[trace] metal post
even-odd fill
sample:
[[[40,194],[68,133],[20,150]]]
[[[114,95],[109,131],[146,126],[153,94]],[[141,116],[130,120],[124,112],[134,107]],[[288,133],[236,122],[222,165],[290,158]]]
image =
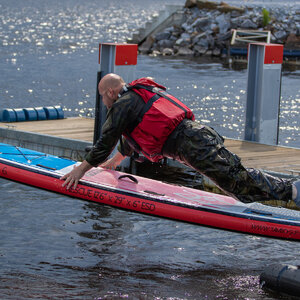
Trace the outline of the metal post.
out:
[[[98,85],[101,79],[101,71],[100,71],[98,72],[97,73],[97,79],[96,92],[95,111],[95,116],[94,129],[94,133],[93,144],[95,144],[97,140],[97,137],[99,137],[101,132],[101,128],[99,128],[100,118],[101,114],[102,116],[101,108],[102,108],[100,104],[101,102],[101,96],[99,93],[98,89]]]
[[[246,111],[245,134],[245,140],[254,141],[261,143],[274,145],[278,144],[279,116],[281,88],[281,73],[283,58],[283,45],[262,43],[249,44],[248,53],[248,75],[247,98]]]
[[[99,45],[99,58],[100,70],[97,75],[97,88],[96,92],[95,115],[94,134],[93,143],[95,144],[97,140],[101,137],[101,128],[105,121],[107,111],[106,107],[102,104],[101,97],[98,91],[98,83],[100,82],[101,78],[110,73],[114,73],[119,75],[123,78],[125,82],[132,82],[135,78],[135,67],[137,63],[137,58],[138,44],[124,44],[108,43],[104,43]]]

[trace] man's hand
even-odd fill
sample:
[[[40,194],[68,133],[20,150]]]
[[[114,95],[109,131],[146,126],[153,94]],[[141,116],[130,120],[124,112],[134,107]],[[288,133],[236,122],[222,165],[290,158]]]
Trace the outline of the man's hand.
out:
[[[123,156],[120,152],[117,152],[114,156],[106,161],[100,165],[100,167],[115,170],[117,166],[121,164],[121,163],[125,158],[127,156]]]
[[[62,187],[66,187],[67,190],[71,188],[73,185],[73,189],[76,189],[77,186],[79,181],[88,170],[92,168],[92,166],[88,163],[85,161],[84,161],[78,166],[74,166],[73,170],[70,172],[62,176],[60,179],[65,181],[62,185]]]

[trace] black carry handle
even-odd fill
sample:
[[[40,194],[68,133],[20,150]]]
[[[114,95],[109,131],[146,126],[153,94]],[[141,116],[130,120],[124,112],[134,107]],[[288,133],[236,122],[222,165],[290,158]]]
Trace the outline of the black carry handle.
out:
[[[46,169],[53,170],[54,171],[58,169],[48,166],[46,166],[41,164],[37,164],[35,165]]]
[[[130,175],[122,175],[118,178],[119,180],[123,178],[128,178],[134,182],[134,183],[138,184],[138,181],[134,176]]]

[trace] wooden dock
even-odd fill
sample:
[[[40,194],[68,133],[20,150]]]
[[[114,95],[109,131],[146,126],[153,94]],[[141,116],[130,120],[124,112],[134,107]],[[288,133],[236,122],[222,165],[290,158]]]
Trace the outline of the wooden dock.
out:
[[[225,144],[228,149],[239,156],[246,167],[251,167],[261,169],[271,173],[280,174],[288,176],[300,176],[300,149],[278,146],[273,146],[238,140],[230,139],[226,139]],[[92,143],[93,139],[94,125],[94,119],[88,118],[65,118],[67,119],[40,121],[25,122],[5,123],[0,123],[0,128],[10,131],[32,133],[41,135],[45,135],[48,137],[57,137],[62,139],[66,145],[69,141],[74,140],[80,142]]]

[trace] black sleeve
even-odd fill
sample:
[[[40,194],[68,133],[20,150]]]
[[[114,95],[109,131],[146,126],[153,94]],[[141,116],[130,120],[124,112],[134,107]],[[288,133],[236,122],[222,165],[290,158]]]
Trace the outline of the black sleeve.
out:
[[[102,128],[102,136],[96,143],[90,152],[86,155],[86,160],[90,165],[96,166],[104,162],[113,150],[118,142],[122,134],[129,124],[134,123],[137,117],[139,109],[141,105],[140,98],[136,93],[132,92],[128,92],[114,103],[112,107],[107,114],[107,118]],[[127,153],[129,154],[131,152],[126,144]]]

